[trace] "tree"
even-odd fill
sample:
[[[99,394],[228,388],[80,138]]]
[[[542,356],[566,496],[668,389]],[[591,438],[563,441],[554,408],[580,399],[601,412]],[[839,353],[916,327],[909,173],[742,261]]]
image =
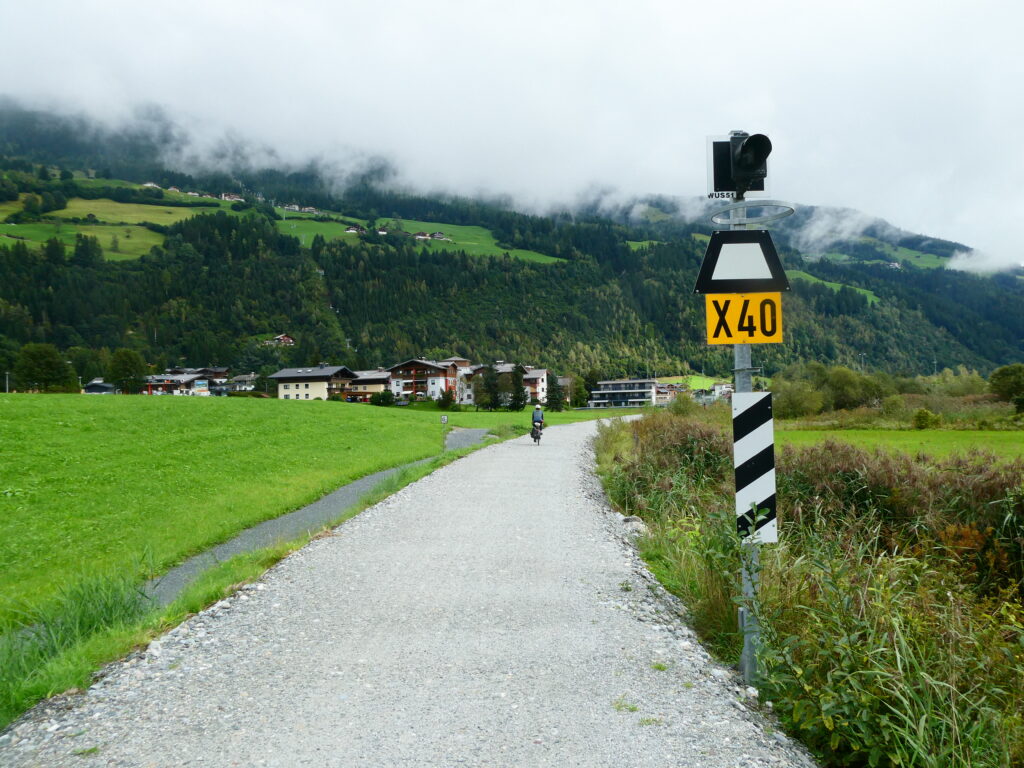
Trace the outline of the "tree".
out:
[[[1012,401],[1017,397],[1024,395],[1024,364],[1020,363],[1009,364],[993,371],[989,378],[989,387],[1001,400]]]
[[[65,245],[56,238],[52,238],[46,241],[43,251],[43,255],[46,262],[55,265],[64,265],[66,262]]]
[[[556,374],[549,373],[547,377],[547,401],[546,406],[549,411],[556,412],[564,410],[565,402],[565,394]]]
[[[40,166],[40,167],[37,175],[39,179],[45,181],[49,181],[51,177],[50,172],[46,165],[44,164]]]
[[[510,394],[508,408],[511,411],[522,411],[529,400],[524,386],[524,378],[522,370],[518,366],[514,366],[510,376]]]
[[[37,388],[42,391],[75,389],[71,384],[74,372],[53,344],[30,343],[21,347],[14,368],[15,377],[21,389]]]
[[[442,393],[438,401],[438,407],[442,410],[449,410],[453,404],[455,399],[453,390],[446,388]]]
[[[121,348],[113,352],[108,371],[108,381],[117,385],[125,392],[137,392],[142,386],[148,367],[139,353],[133,349]]]
[[[119,253],[120,251],[119,240],[116,234],[112,236],[111,241],[110,250],[115,253]]]
[[[82,267],[94,267],[100,265],[103,261],[102,249],[97,238],[80,234],[77,233],[71,261],[74,265]]]
[[[63,181],[73,180],[73,174],[69,169],[61,168],[59,172],[59,178]]]
[[[589,400],[589,393],[582,378],[578,376],[572,376],[572,390],[570,402],[573,407],[586,407]]]
[[[500,406],[501,400],[500,382],[499,375],[494,367],[489,366],[484,369],[483,380],[484,393],[486,397],[486,408],[489,410],[494,410]]]

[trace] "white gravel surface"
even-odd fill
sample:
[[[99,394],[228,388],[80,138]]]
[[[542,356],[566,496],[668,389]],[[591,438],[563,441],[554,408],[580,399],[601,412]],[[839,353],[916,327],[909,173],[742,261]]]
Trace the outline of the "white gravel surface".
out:
[[[680,618],[681,608],[657,586],[635,554],[621,516],[609,509],[591,471],[593,423],[547,429],[539,447],[526,437],[487,448],[433,473],[284,560],[260,581],[179,626],[149,648],[109,667],[88,691],[45,701],[0,735],[0,766],[574,766],[739,768],[743,766],[813,766],[805,752],[776,731],[748,705],[756,700],[731,671],[714,665]]]

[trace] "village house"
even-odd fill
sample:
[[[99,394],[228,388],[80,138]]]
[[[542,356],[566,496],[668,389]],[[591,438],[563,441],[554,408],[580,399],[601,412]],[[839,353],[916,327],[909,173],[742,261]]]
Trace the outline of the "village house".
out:
[[[145,384],[144,393],[152,395],[199,396],[210,396],[210,378],[202,373],[192,372],[190,373],[169,373],[149,375],[144,378]]]
[[[355,225],[351,225],[346,228],[345,232],[351,234],[366,234],[366,229],[360,226]]]
[[[357,377],[349,384],[347,400],[356,402],[369,402],[372,395],[384,391],[390,387],[391,375],[388,370],[381,368],[370,370],[363,370],[355,371]]]
[[[253,372],[246,374],[242,374],[231,378],[228,382],[228,387],[229,391],[254,391],[259,377]]]
[[[657,379],[620,379],[601,381],[597,382],[596,388],[592,392],[587,406],[593,408],[622,407],[639,407],[656,404],[657,395]]]
[[[438,399],[445,390],[450,390],[455,394],[457,390],[458,378],[458,366],[453,362],[440,362],[416,358],[405,361],[389,368],[391,389],[397,399]]]
[[[341,395],[346,391],[353,380],[357,378],[357,374],[345,366],[330,366],[322,364],[316,367],[294,368],[283,369],[267,377],[277,382],[279,399],[292,400],[325,400],[334,394]]]
[[[526,366],[527,372],[524,376],[524,385],[528,394],[528,398],[530,402],[536,401],[542,404],[546,404],[547,400],[547,377],[548,373],[547,369],[537,368]]]
[[[270,339],[263,341],[263,345],[270,346],[294,346],[295,342],[294,338],[287,334],[280,334]]]
[[[233,193],[222,193],[219,199],[226,201],[232,201],[239,202],[244,201],[244,198],[240,195]]]

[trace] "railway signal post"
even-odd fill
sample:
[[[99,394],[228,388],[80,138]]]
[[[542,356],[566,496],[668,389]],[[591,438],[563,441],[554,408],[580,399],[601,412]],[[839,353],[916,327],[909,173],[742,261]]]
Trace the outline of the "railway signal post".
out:
[[[767,158],[772,149],[768,136],[735,131],[728,137],[709,139],[709,198],[731,198],[735,201],[711,217],[714,224],[729,224],[729,229],[713,232],[693,292],[705,294],[708,344],[733,344],[734,364],[733,421],[737,529],[749,548],[743,571],[743,594],[749,607],[756,598],[759,544],[777,542],[773,425],[770,393],[753,393],[751,347],[754,343],[782,343],[783,333],[781,293],[791,289],[768,230],[747,229],[792,214],[794,209],[788,204],[771,200],[746,200],[747,193],[756,198],[766,197]],[[747,684],[757,681],[756,656],[760,633],[756,612],[744,607],[739,608],[739,625],[745,639],[739,667]],[[768,215],[749,216],[751,209],[781,209]]]

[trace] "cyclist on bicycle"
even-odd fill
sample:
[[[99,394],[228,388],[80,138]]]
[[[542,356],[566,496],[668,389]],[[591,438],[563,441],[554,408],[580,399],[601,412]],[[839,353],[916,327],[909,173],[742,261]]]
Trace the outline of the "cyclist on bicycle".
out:
[[[543,429],[544,425],[544,415],[540,404],[536,404],[533,411],[532,418],[532,425]]]

